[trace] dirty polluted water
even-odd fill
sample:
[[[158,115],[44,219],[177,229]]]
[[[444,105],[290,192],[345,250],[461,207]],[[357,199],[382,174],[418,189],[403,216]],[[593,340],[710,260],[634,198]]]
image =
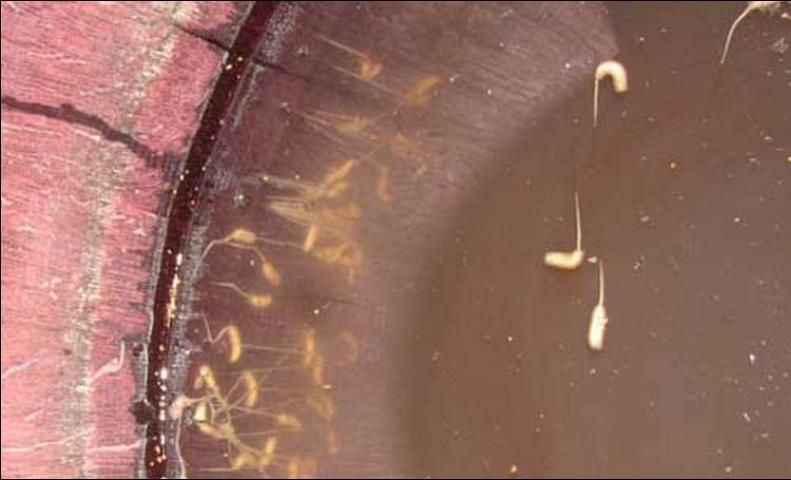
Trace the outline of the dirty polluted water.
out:
[[[351,476],[787,476],[791,471],[787,449],[791,442],[791,327],[788,322],[791,116],[783,105],[791,90],[788,7],[752,12],[735,29],[725,62],[720,62],[726,36],[745,3],[465,4],[341,3],[278,4],[254,57],[245,70],[211,157],[183,253],[167,376],[167,475],[201,478]],[[625,68],[629,88],[602,74],[594,130],[592,108],[597,65],[612,58]],[[591,321],[596,304],[601,304],[604,317]]]

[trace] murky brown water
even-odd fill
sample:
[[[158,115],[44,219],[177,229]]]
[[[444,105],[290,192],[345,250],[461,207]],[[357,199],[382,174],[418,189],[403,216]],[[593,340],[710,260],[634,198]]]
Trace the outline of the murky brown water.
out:
[[[791,40],[791,21],[756,13],[740,24],[724,67],[718,65],[724,35],[743,4],[662,3],[618,4],[313,4],[280,8],[280,29],[258,59],[278,66],[254,68],[214,160],[207,196],[211,201],[194,233],[193,267],[210,241],[225,238],[240,227],[256,235],[255,249],[213,246],[194,282],[186,337],[206,352],[192,354],[183,392],[194,399],[180,427],[181,451],[190,476],[260,475],[383,476],[788,476],[791,421],[787,390],[791,387],[791,327],[788,322],[791,119],[785,104],[791,85],[791,65],[782,45]],[[583,242],[587,254],[605,259],[606,305],[610,318],[603,352],[591,352],[586,341],[588,323],[598,290],[596,265],[586,262],[574,272],[552,270],[541,264],[544,251],[574,246],[574,190],[580,194]],[[628,94],[618,97],[603,83],[597,131],[590,128],[594,65],[613,55],[628,68]],[[215,336],[230,324],[239,328],[243,354],[235,360],[224,338],[208,346],[203,317]],[[195,385],[200,365],[209,365],[220,386]],[[202,399],[217,410],[208,420],[191,421]],[[266,279],[260,254],[278,270],[282,282]]]

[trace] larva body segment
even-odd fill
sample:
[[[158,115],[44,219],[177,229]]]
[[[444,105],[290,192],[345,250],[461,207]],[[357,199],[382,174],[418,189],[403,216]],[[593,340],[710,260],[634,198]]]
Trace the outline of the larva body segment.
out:
[[[263,471],[265,469],[270,466],[274,458],[275,452],[277,445],[278,441],[277,437],[269,436],[261,450],[258,466],[259,470]]]
[[[579,201],[579,195],[575,191],[575,208],[576,230],[576,246],[575,250],[570,252],[558,251],[554,251],[546,252],[544,258],[545,265],[555,268],[566,270],[575,270],[581,265],[584,259],[584,251],[582,250],[581,223]]]
[[[248,369],[241,372],[241,379],[243,383],[245,392],[244,399],[244,405],[247,407],[253,407],[258,403],[259,393],[259,383],[256,377]]]
[[[628,89],[628,80],[627,73],[624,66],[619,62],[612,60],[608,60],[598,65],[596,71],[596,80],[599,81],[607,77],[612,78],[613,83],[613,87],[616,93],[625,93]]]
[[[588,334],[588,343],[590,350],[599,351],[603,350],[604,338],[607,325],[609,321],[604,304],[604,290],[605,286],[604,282],[603,263],[603,259],[599,263],[599,295],[598,302],[592,310]]]
[[[603,305],[596,305],[592,312],[588,336],[588,343],[590,348],[595,351],[601,351],[603,348],[604,336],[608,319],[606,311]]]
[[[545,253],[544,259],[544,263],[548,266],[555,268],[566,270],[575,270],[580,266],[584,257],[584,252],[580,250],[576,250],[572,252],[549,251]]]
[[[228,341],[229,345],[228,350],[228,360],[230,364],[236,363],[240,359],[242,354],[241,339],[240,333],[238,327],[234,325],[227,326]]]

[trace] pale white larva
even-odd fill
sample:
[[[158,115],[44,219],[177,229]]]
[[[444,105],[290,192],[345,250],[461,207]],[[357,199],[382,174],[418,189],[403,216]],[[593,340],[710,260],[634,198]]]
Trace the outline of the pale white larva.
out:
[[[592,310],[588,334],[588,344],[591,349],[595,351],[601,351],[603,348],[606,327],[609,321],[604,304],[604,293],[605,285],[603,269],[603,260],[599,260],[599,295],[598,302]]]
[[[581,247],[581,226],[579,200],[578,194],[575,191],[576,236],[577,240],[576,249],[570,252],[554,251],[546,252],[544,256],[544,264],[550,267],[567,270],[575,270],[581,265],[584,258],[584,252]]]
[[[544,263],[548,266],[555,268],[566,270],[575,270],[580,266],[584,257],[584,252],[580,250],[576,250],[571,252],[564,252],[554,251],[546,252],[544,258]]]
[[[628,89],[628,80],[626,71],[623,65],[619,62],[613,60],[609,60],[599,64],[596,69],[595,74],[594,94],[593,117],[593,126],[596,127],[598,114],[598,103],[599,85],[600,81],[607,77],[612,77],[614,91],[617,93],[625,93]]]

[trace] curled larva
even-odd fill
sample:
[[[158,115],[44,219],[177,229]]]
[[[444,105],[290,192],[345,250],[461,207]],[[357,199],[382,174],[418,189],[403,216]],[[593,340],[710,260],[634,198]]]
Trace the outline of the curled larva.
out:
[[[608,60],[598,65],[596,71],[596,80],[599,81],[609,76],[613,81],[614,90],[618,93],[622,93],[628,91],[628,82],[626,70],[621,63],[613,60]]]
[[[617,93],[625,93],[628,89],[628,80],[627,73],[624,66],[619,62],[613,60],[609,60],[599,64],[596,69],[595,74],[594,94],[593,117],[593,126],[597,126],[599,82],[606,77],[612,78],[614,91]]]

